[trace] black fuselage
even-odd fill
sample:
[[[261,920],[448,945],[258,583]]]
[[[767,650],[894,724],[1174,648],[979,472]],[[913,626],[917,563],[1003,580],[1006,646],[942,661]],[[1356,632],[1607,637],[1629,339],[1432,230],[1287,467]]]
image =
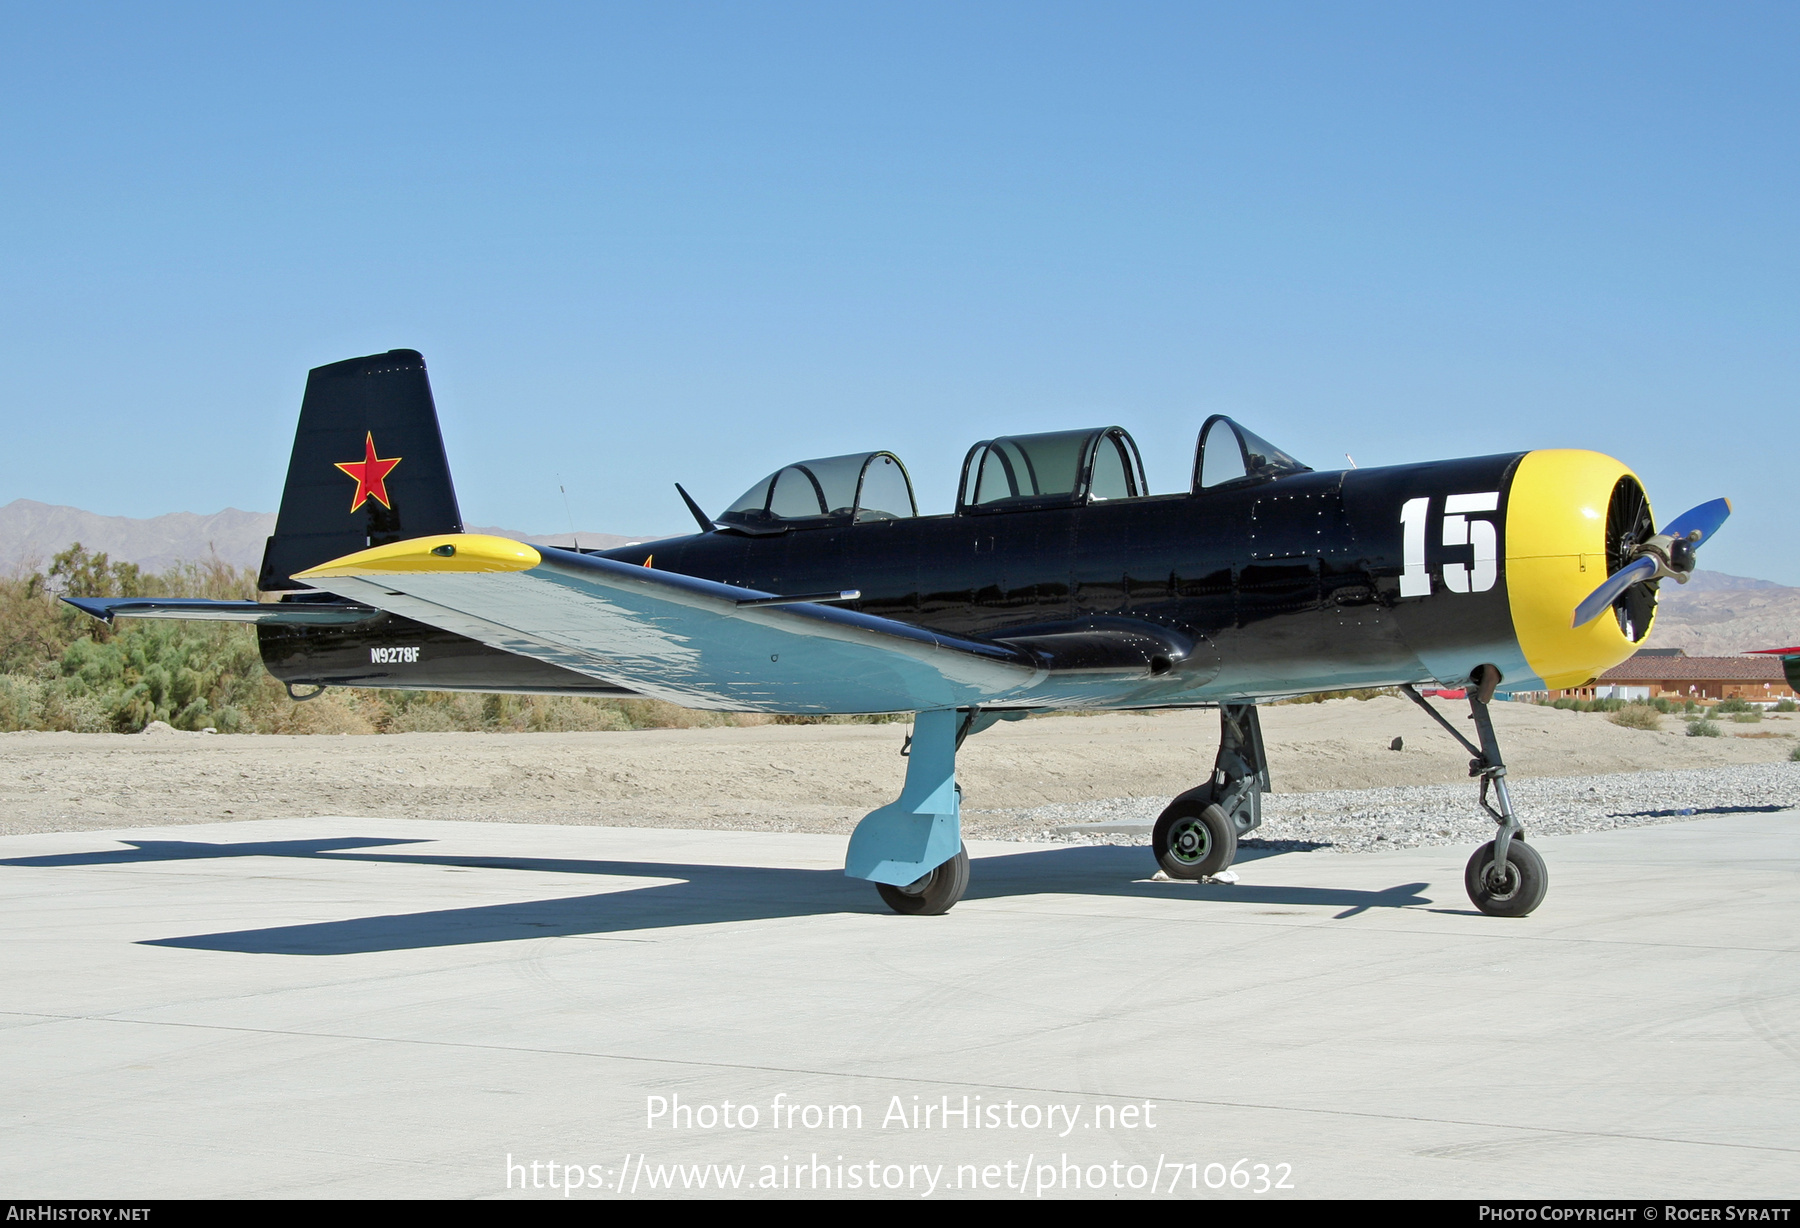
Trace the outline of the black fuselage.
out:
[[[1179,668],[1246,691],[1270,694],[1432,677],[1434,655],[1454,644],[1514,644],[1504,574],[1488,590],[1402,600],[1403,509],[1409,501],[1475,491],[1500,492],[1492,522],[1503,527],[1511,475],[1524,453],[1378,469],[1301,473],[1195,493],[1092,502],[1079,506],[878,520],[757,535],[719,530],[609,551],[606,556],[776,594],[860,589],[854,609],[958,636],[991,639],[1126,620],[1166,629],[1192,649]],[[260,628],[263,657],[274,676],[290,682],[438,689],[622,693],[594,679],[386,614],[366,624],[348,629]],[[1432,542],[1431,570],[1470,561],[1470,547]],[[423,645],[409,660],[395,661],[389,647]]]

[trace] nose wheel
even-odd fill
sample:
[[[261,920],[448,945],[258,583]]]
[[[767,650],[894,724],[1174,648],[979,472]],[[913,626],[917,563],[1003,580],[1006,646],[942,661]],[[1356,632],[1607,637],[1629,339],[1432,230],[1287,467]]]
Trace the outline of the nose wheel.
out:
[[[1547,868],[1541,856],[1521,838],[1515,836],[1508,844],[1503,867],[1496,859],[1496,842],[1490,841],[1473,854],[1465,869],[1465,886],[1471,900],[1480,911],[1492,916],[1521,917],[1530,913],[1542,902],[1548,887]]]

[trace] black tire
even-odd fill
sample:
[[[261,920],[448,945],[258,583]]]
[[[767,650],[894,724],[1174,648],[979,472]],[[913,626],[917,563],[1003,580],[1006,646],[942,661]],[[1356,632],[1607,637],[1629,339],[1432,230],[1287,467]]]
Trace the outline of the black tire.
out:
[[[1470,899],[1480,911],[1491,916],[1522,917],[1534,911],[1543,902],[1548,886],[1547,868],[1540,854],[1519,836],[1513,836],[1508,845],[1506,878],[1503,884],[1497,885],[1489,881],[1487,871],[1494,863],[1495,844],[1491,841],[1476,850],[1465,869],[1465,886]]]
[[[1160,867],[1170,878],[1196,880],[1220,873],[1233,862],[1237,846],[1236,825],[1217,804],[1194,799],[1177,798],[1161,813],[1153,829],[1152,847]]]
[[[956,856],[940,865],[915,882],[904,887],[881,883],[876,884],[880,896],[895,912],[907,915],[940,915],[950,910],[965,894],[969,880],[969,861],[965,846],[961,846]]]

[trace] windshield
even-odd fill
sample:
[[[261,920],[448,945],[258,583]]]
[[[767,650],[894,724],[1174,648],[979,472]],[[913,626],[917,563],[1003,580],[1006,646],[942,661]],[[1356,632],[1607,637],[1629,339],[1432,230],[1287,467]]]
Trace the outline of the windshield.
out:
[[[1245,464],[1250,476],[1273,476],[1285,473],[1309,472],[1310,468],[1283,451],[1251,432],[1240,427],[1239,431],[1245,450]]]
[[[1310,467],[1223,415],[1213,415],[1203,426],[1196,456],[1193,489],[1198,491],[1250,480],[1261,480],[1294,473],[1311,472]]]

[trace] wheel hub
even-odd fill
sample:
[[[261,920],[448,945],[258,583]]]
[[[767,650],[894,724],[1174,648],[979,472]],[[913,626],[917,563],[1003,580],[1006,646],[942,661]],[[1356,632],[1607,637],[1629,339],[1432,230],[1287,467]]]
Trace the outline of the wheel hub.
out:
[[[911,896],[923,895],[931,883],[937,872],[936,868],[909,884],[895,888],[904,894]]]
[[[1204,824],[1194,820],[1189,820],[1177,825],[1171,836],[1171,853],[1183,862],[1194,862],[1203,859],[1210,850],[1211,836]]]
[[[1485,883],[1491,895],[1497,899],[1509,898],[1519,890],[1520,880],[1519,870],[1509,863],[1502,869],[1498,863],[1490,863],[1484,877]]]

